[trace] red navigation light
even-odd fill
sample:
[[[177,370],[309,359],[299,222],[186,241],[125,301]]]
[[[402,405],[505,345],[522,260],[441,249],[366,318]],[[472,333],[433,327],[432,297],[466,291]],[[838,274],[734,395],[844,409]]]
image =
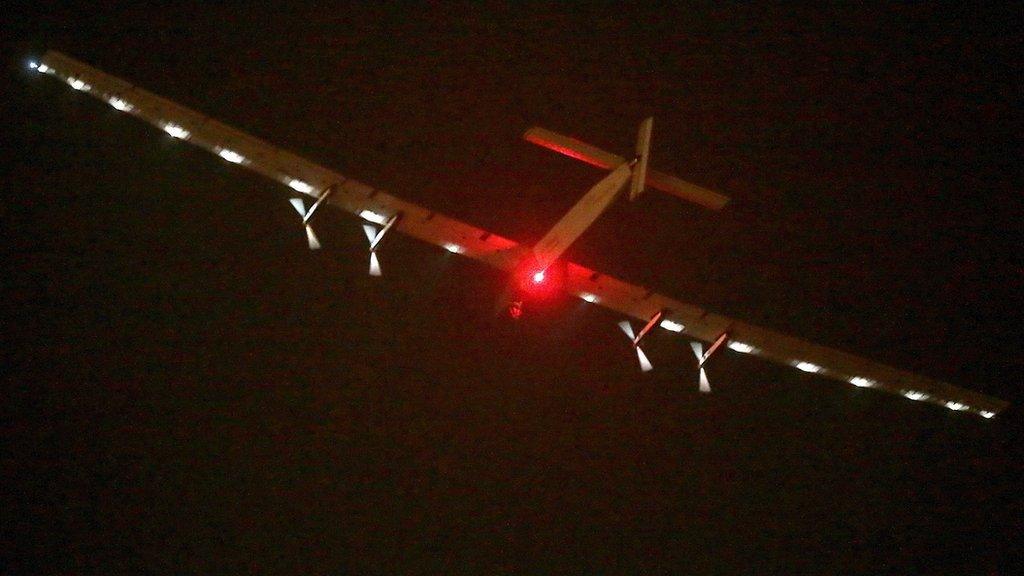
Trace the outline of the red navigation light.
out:
[[[560,293],[565,276],[565,265],[557,261],[543,266],[531,254],[520,260],[512,274],[512,280],[519,295],[530,301],[550,299]]]

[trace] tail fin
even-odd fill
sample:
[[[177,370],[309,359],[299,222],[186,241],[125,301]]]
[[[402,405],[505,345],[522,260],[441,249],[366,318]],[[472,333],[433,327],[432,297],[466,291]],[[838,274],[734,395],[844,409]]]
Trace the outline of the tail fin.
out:
[[[612,170],[627,160],[620,156],[603,150],[574,138],[539,127],[532,127],[523,134],[524,139],[535,144],[603,169]],[[729,202],[729,198],[719,193],[685,181],[652,168],[646,172],[646,185],[713,210],[720,210]]]
[[[629,198],[632,202],[643,192],[645,183],[647,178],[647,171],[649,156],[649,151],[653,125],[653,118],[649,117],[642,121],[639,127],[636,148],[636,156],[632,170],[632,177],[631,181]]]

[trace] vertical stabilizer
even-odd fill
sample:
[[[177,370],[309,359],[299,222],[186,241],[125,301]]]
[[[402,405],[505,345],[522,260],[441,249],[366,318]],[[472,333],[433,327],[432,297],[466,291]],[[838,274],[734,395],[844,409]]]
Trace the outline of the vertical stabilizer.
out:
[[[649,152],[653,123],[653,118],[649,117],[641,122],[638,132],[636,151],[636,157],[632,169],[632,175],[629,198],[631,201],[636,199],[643,191],[647,176],[647,169],[649,157]]]

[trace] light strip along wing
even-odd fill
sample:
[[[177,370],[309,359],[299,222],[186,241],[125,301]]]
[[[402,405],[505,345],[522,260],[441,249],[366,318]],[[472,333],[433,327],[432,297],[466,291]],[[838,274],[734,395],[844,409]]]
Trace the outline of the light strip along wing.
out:
[[[423,241],[509,271],[515,267],[516,242],[408,202],[344,176],[52,50],[37,64],[38,71],[56,76],[74,87],[160,128],[167,133],[213,152],[227,161],[235,163],[315,198],[332,185],[336,190],[325,202],[380,225],[394,215],[401,214],[393,229]],[[666,311],[661,325],[708,343],[727,333],[731,349],[863,387],[869,387],[958,410],[967,411],[989,418],[1007,408],[1005,401],[903,371],[859,357],[705,311],[697,306],[684,303],[569,262],[565,290],[573,294],[644,322],[660,311]]]
[[[904,371],[860,357],[707,311],[703,309],[570,263],[568,269],[566,289],[586,299],[640,320],[647,320],[659,311],[666,311],[661,321],[662,327],[708,342],[713,342],[723,334],[728,334],[728,348],[864,388],[873,388],[912,399],[936,404],[953,410],[970,412],[990,419],[1009,405],[1003,400]]]
[[[152,93],[55,51],[48,51],[39,63],[39,70],[61,78],[74,88],[87,93],[145,121],[176,137],[203,148],[223,158],[315,198],[332,185],[336,188],[325,202],[380,225],[396,214],[402,214],[393,229],[421,240],[504,269],[510,269],[508,249],[516,247],[518,243],[395,197],[383,191],[340,174]]]

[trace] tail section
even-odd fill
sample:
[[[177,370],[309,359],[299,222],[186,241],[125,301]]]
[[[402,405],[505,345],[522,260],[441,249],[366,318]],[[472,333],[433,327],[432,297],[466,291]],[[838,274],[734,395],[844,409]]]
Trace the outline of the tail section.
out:
[[[538,127],[532,127],[523,134],[524,140],[603,169],[611,170],[626,162],[625,158],[583,142],[575,138]],[[719,193],[682,180],[676,177],[656,170],[644,168],[643,179],[639,180],[650,187],[713,210],[719,210],[729,202],[729,198]],[[645,125],[641,124],[641,136]]]
[[[636,155],[632,169],[632,174],[629,197],[630,201],[634,200],[643,192],[647,177],[650,144],[653,125],[653,118],[649,117],[641,122],[638,132],[636,148]]]

